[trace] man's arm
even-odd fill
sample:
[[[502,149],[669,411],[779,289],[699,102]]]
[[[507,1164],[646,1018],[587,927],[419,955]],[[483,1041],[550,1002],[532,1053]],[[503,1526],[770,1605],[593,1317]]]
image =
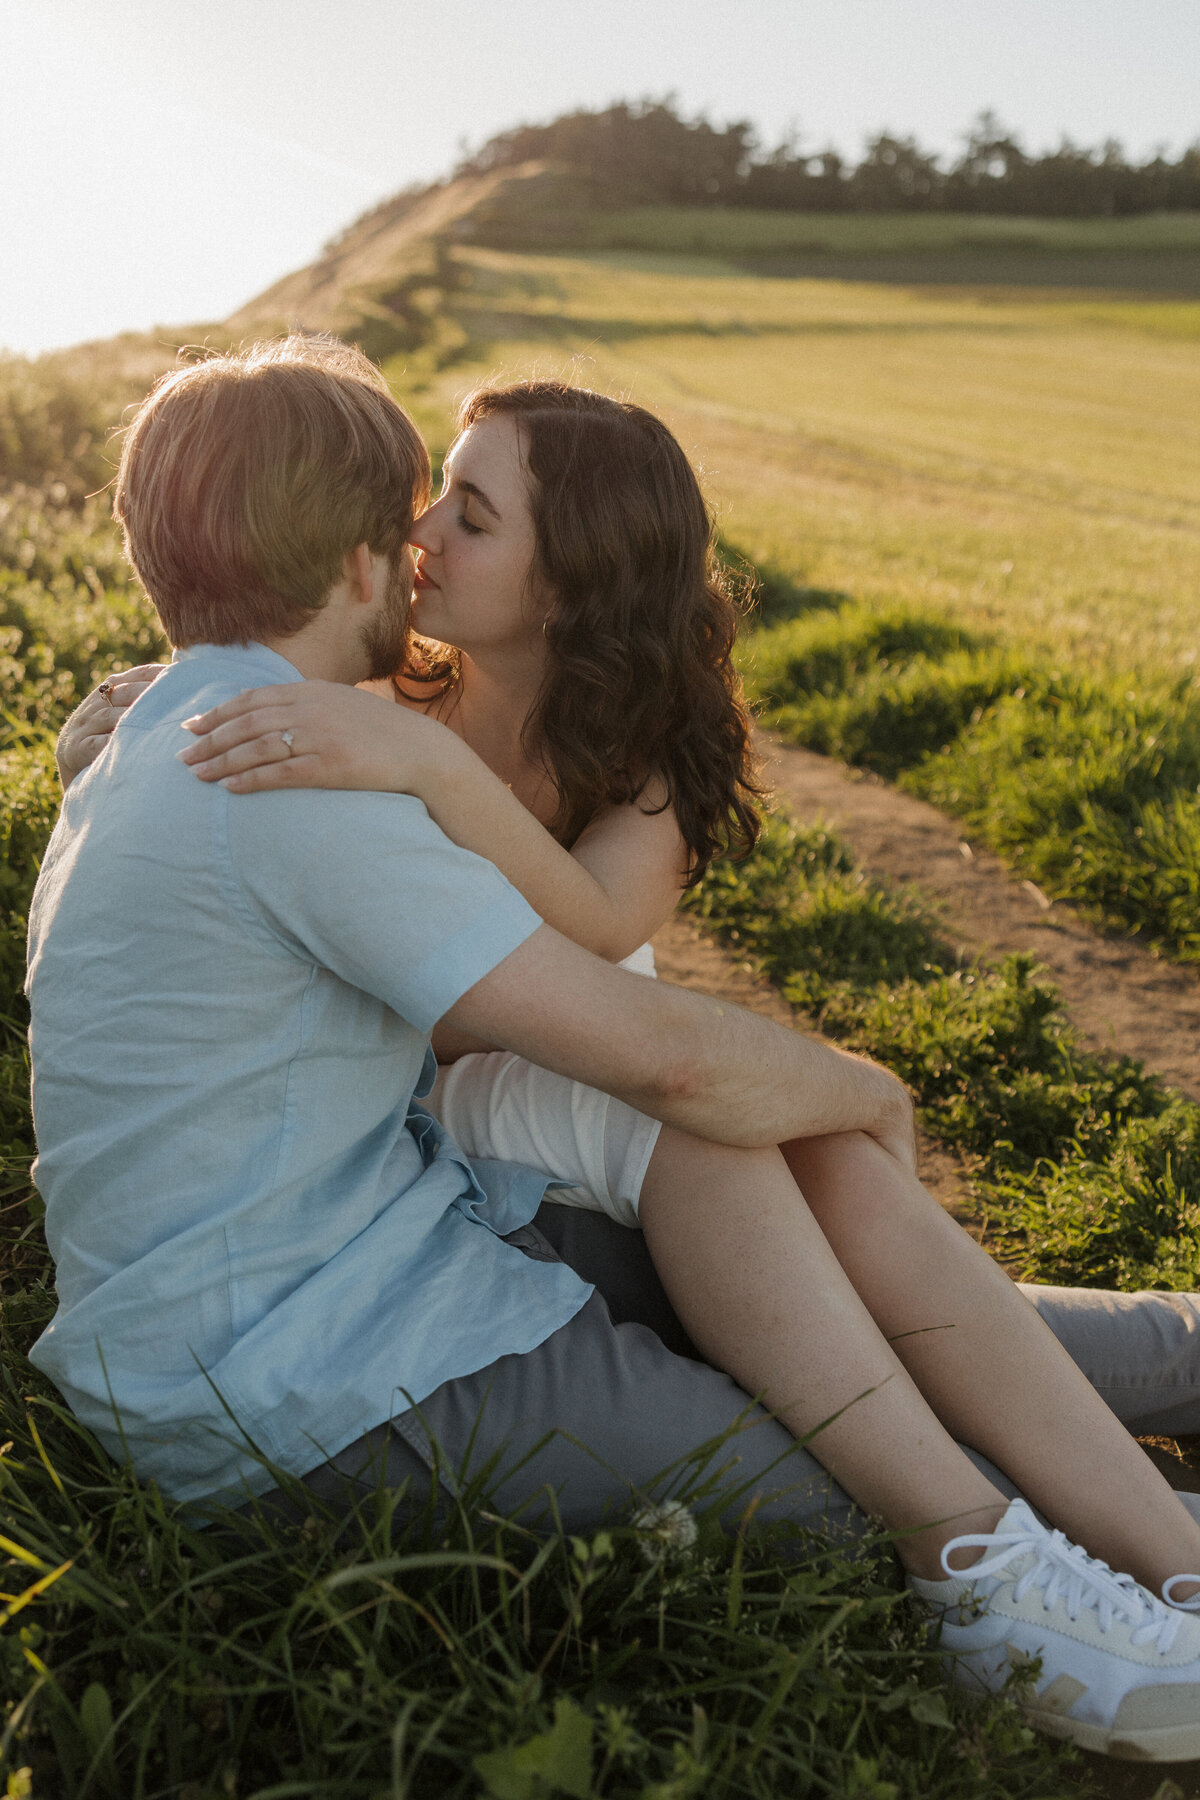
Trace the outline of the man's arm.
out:
[[[532,1061],[619,1097],[639,1110],[695,1135],[731,1145],[758,1147],[856,1129],[871,1135],[909,1168],[916,1166],[912,1104],[902,1084],[878,1065],[837,1050],[736,1007],[610,966],[543,925],[459,1000],[445,1017],[452,1026],[513,1050]]]

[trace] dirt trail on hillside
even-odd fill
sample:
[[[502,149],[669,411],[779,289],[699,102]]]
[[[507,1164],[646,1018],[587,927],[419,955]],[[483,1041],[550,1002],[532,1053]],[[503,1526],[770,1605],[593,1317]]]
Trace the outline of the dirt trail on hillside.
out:
[[[891,883],[909,885],[931,906],[947,938],[969,959],[1028,949],[1043,963],[1060,991],[1067,1014],[1084,1039],[1098,1051],[1133,1055],[1185,1095],[1200,1102],[1200,979],[1190,971],[1156,958],[1125,940],[1102,938],[1069,911],[1010,873],[994,855],[967,845],[957,824],[926,803],[834,761],[759,734],[767,782],[798,821],[826,823],[845,839],[867,873]],[[675,917],[653,940],[662,978],[732,1001],[786,1024],[794,1022],[791,1009],[776,990],[682,917]],[[953,1154],[926,1140],[921,1147],[922,1179],[944,1205],[969,1225],[973,1215],[961,1163]]]
[[[929,805],[873,777],[863,777],[836,762],[760,734],[767,782],[798,821],[822,820],[845,839],[868,874],[911,887],[930,903],[947,938],[969,958],[1029,949],[1043,962],[1061,993],[1067,1014],[1088,1043],[1099,1051],[1133,1055],[1180,1092],[1200,1102],[1200,978],[1190,970],[1156,958],[1127,940],[1103,938],[1058,902],[1051,904],[1033,884],[1014,877],[994,855],[968,845],[959,826]]]

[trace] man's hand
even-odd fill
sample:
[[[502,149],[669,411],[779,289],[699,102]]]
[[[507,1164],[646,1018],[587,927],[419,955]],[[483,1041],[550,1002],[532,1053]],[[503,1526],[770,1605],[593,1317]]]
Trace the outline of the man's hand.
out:
[[[911,1096],[901,1082],[888,1071],[880,1069],[880,1065],[868,1064],[870,1068],[884,1075],[893,1088],[890,1094],[885,1088],[881,1097],[888,1116],[869,1129],[867,1134],[876,1140],[884,1150],[912,1174],[918,1174],[915,1113]]]
[[[168,665],[153,664],[140,666],[114,674],[99,685],[74,711],[63,726],[56,744],[56,762],[64,791],[74,778],[100,755],[124,713]]]

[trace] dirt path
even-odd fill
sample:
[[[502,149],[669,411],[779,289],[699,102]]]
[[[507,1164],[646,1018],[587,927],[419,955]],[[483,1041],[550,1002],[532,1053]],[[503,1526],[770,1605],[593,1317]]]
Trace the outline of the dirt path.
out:
[[[1133,1055],[1181,1092],[1200,1102],[1200,977],[1120,939],[1102,938],[1059,903],[1052,904],[1031,884],[1012,876],[994,855],[965,843],[959,826],[926,803],[814,753],[781,744],[763,734],[767,780],[798,820],[823,820],[845,838],[868,873],[916,889],[934,906],[948,937],[970,957],[1031,949],[1051,972],[1072,1022],[1095,1049]]]
[[[768,781],[798,821],[823,820],[845,838],[868,873],[916,889],[936,912],[949,939],[969,958],[1031,949],[1051,972],[1072,1022],[1095,1049],[1134,1055],[1181,1092],[1200,1102],[1200,979],[1190,971],[1156,958],[1124,940],[1102,938],[1067,910],[1009,873],[995,856],[967,845],[957,825],[932,807],[875,778],[863,777],[830,759],[760,736]],[[654,938],[662,977],[730,1000],[784,1023],[792,1023],[791,1010],[776,991],[678,916]],[[926,1141],[922,1147],[922,1177],[941,1202],[969,1224],[972,1214],[958,1158]]]

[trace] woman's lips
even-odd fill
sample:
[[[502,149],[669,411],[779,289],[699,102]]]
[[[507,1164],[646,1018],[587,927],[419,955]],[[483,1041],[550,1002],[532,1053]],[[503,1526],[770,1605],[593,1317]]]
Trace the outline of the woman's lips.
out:
[[[419,591],[423,589],[436,589],[438,585],[423,569],[419,568],[415,571],[414,582],[414,590]]]

